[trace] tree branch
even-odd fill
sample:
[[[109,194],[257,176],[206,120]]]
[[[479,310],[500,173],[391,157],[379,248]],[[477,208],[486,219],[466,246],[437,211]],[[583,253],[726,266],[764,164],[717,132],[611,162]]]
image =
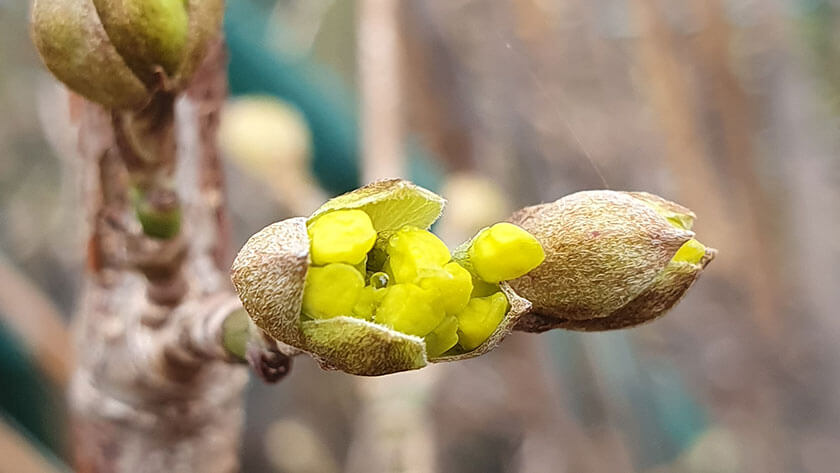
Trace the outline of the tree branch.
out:
[[[89,102],[75,102],[84,177],[85,204],[89,225],[89,258],[80,311],[75,323],[80,358],[69,389],[75,424],[77,469],[91,472],[120,471],[143,472],[176,471],[228,472],[238,469],[238,449],[242,418],[241,396],[247,378],[242,358],[227,347],[237,327],[229,322],[241,314],[241,307],[228,282],[229,240],[220,162],[215,140],[219,110],[226,94],[225,57],[220,41],[208,56],[188,91],[177,97],[157,95],[146,109],[130,113],[111,113]],[[276,382],[289,370],[291,353],[265,340],[259,332],[247,330],[248,358],[262,378]]]

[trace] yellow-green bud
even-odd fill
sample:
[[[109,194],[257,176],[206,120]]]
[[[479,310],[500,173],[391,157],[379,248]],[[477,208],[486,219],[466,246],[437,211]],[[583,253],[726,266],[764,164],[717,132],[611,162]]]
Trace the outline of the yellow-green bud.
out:
[[[691,239],[680,247],[680,248],[675,254],[672,259],[673,262],[683,262],[693,264],[698,264],[706,254],[706,247],[698,241],[694,239]]]
[[[510,223],[504,222],[494,225],[481,231],[473,241],[468,252],[469,258],[476,273],[482,280],[492,283],[510,280],[520,277],[537,267],[545,258],[544,250],[535,237],[519,227]]]
[[[526,208],[514,214],[511,221],[536,236],[547,253],[545,263],[526,275],[509,283],[516,292],[533,303],[532,313],[519,322],[517,329],[529,331],[541,331],[557,327],[584,330],[602,330],[636,325],[656,318],[673,306],[716,253],[693,239],[694,233],[689,230],[695,217],[688,209],[651,194],[608,191],[586,191],[567,196],[555,202]]]
[[[224,8],[224,0],[35,0],[32,9],[32,29],[35,43],[45,64],[52,73],[72,90],[89,99],[107,107],[120,109],[139,108],[146,104],[151,94],[158,90],[178,91],[187,85],[212,40],[218,35]]]
[[[444,315],[444,311],[434,303],[435,294],[430,291],[419,287],[413,284],[397,284],[388,288],[387,293],[376,311],[375,322],[403,333],[422,337],[426,335],[439,325]]]
[[[222,328],[222,345],[229,354],[241,360],[245,360],[247,343],[251,335],[250,330],[250,321],[246,311],[241,309],[232,313],[224,320]]]
[[[311,257],[314,264],[321,265],[331,263],[344,263],[356,265],[364,261],[368,252],[372,249],[377,236],[370,219],[366,213],[360,210],[340,210],[318,217],[309,225],[308,232],[311,243]]]
[[[387,287],[378,288],[371,285],[363,288],[356,303],[353,308],[352,312],[352,316],[361,318],[367,320],[372,320],[377,309],[387,293],[388,289]]]
[[[457,314],[459,343],[465,350],[472,350],[476,348],[489,338],[506,314],[508,307],[508,301],[503,293],[498,292],[490,296],[471,299],[466,308]]]
[[[186,1],[182,0],[92,0],[96,8],[100,20],[111,42],[127,64],[144,83],[154,83],[157,68],[161,68],[169,76],[174,76],[177,72],[184,54],[189,24]]]
[[[420,270],[418,277],[418,283],[422,288],[434,291],[437,295],[434,303],[443,308],[447,314],[454,314],[462,310],[468,303],[473,289],[472,276],[467,270],[457,263],[452,262],[447,264],[442,268],[429,268]]]
[[[389,266],[397,283],[413,283],[417,281],[419,271],[430,268],[440,268],[451,260],[451,255],[446,245],[434,234],[416,227],[406,226],[394,234],[388,241],[387,252],[389,256]]]
[[[130,195],[136,215],[141,225],[144,234],[151,237],[161,239],[172,239],[180,232],[181,224],[181,209],[176,194],[170,190],[160,189],[146,191],[135,188],[131,188]]]
[[[320,267],[311,267],[307,273],[302,305],[303,313],[311,317],[320,319],[351,315],[364,287],[364,280],[361,274],[353,267],[346,264],[335,263]]]
[[[452,315],[447,315],[439,325],[430,333],[424,339],[428,357],[434,357],[439,356],[451,349],[457,344],[459,339],[458,330],[458,319]]]

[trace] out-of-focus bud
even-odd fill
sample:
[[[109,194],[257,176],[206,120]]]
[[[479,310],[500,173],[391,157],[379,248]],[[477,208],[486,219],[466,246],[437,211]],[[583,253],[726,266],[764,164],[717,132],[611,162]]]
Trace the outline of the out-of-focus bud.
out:
[[[533,303],[532,311],[518,322],[517,329],[538,332],[556,328],[591,331],[616,329],[638,325],[661,316],[678,302],[716,253],[693,239],[694,235],[690,230],[695,215],[688,209],[651,194],[608,191],[587,191],[569,195],[555,202],[526,208],[514,214],[510,220],[537,237],[546,252],[546,260],[539,267],[509,284],[517,294]]]
[[[219,133],[219,144],[226,158],[245,174],[270,188],[279,202],[295,214],[309,214],[327,200],[311,172],[312,137],[304,115],[292,105],[268,96],[248,96],[228,102],[223,109]]]
[[[88,99],[110,108],[126,109],[142,107],[156,90],[177,91],[186,86],[205,54],[209,44],[218,33],[223,13],[224,0],[34,0],[32,11],[32,26],[35,43],[47,68],[71,89]]]
[[[483,228],[505,219],[514,210],[511,206],[501,187],[486,177],[473,173],[460,173],[447,176],[442,189],[442,195],[446,197],[448,202],[446,211],[438,223],[436,231],[445,242],[455,244],[468,240]]]

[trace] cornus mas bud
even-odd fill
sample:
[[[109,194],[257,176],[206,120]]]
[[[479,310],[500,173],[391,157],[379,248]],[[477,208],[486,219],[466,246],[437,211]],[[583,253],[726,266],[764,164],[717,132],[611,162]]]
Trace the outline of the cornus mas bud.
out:
[[[47,68],[71,89],[88,99],[110,108],[125,109],[142,107],[156,90],[176,91],[186,86],[202,59],[210,42],[218,33],[222,18],[224,0],[34,0],[32,11],[32,29],[35,43]]]
[[[360,375],[378,375],[419,368],[430,362],[450,361],[480,355],[496,346],[530,305],[495,277],[499,270],[484,252],[482,267],[494,273],[494,281],[484,281],[468,270],[469,260],[454,259],[446,245],[427,229],[440,215],[445,201],[438,196],[401,179],[378,182],[329,201],[309,218],[294,218],[273,224],[254,235],[239,253],[233,265],[232,279],[243,303],[256,325],[278,340],[311,354],[322,366]],[[539,247],[535,238],[518,228],[519,234],[485,248],[515,244],[523,237]],[[533,256],[516,267],[516,277],[542,262]],[[475,292],[477,282],[488,294]],[[511,273],[501,260],[502,273]]]
[[[695,216],[689,209],[651,194],[609,191],[584,191],[567,196],[555,202],[526,208],[514,214],[510,220],[535,236],[542,243],[547,255],[546,260],[541,266],[522,277],[510,282],[511,287],[521,296],[532,302],[531,312],[518,323],[517,329],[537,332],[555,328],[590,331],[616,329],[638,325],[663,315],[678,302],[717,253],[695,240],[691,229]]]
[[[255,234],[237,255],[231,277],[246,309],[256,325],[278,340],[313,355],[323,366],[361,375],[378,375],[419,368],[430,362],[452,361],[480,355],[495,347],[514,328],[537,331],[555,327],[594,330],[634,325],[664,312],[677,301],[712,255],[688,231],[694,216],[681,207],[648,194],[610,193],[580,193],[552,204],[522,210],[513,219],[484,229],[453,253],[427,229],[440,215],[445,202],[438,196],[401,179],[377,182],[326,202],[310,219],[295,218],[276,223]]]

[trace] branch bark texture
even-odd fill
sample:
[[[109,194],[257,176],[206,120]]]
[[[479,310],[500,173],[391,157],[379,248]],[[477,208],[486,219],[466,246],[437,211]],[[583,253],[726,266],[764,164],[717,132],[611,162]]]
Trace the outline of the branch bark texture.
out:
[[[84,472],[226,472],[238,470],[237,451],[243,416],[241,395],[248,373],[222,346],[222,327],[227,316],[241,307],[228,284],[229,242],[220,163],[215,141],[219,110],[226,93],[223,49],[220,42],[210,53],[191,87],[179,97],[157,94],[147,108],[138,112],[113,112],[74,97],[71,112],[78,127],[88,239],[88,257],[81,306],[74,328],[79,357],[70,388],[77,470]],[[138,220],[138,201],[154,215],[178,215],[177,230],[172,237],[152,236]]]

